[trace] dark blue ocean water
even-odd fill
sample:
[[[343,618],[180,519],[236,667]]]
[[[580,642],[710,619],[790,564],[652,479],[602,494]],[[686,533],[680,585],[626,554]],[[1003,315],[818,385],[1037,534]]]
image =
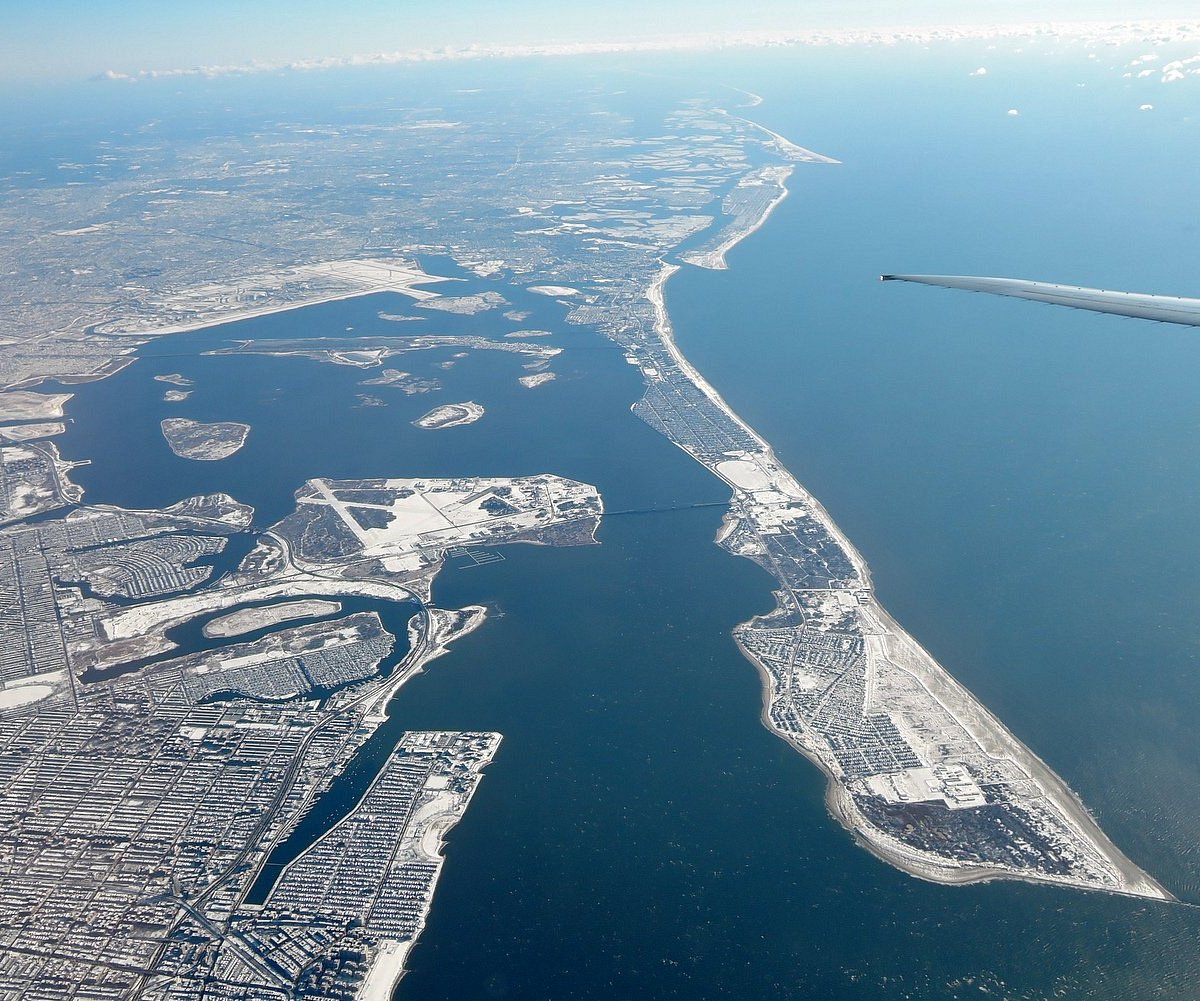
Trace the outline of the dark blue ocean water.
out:
[[[1195,296],[1195,261],[1175,250],[1194,241],[1200,217],[1200,182],[1191,166],[1200,136],[1200,94],[1134,82],[1078,53],[1067,57],[975,55],[991,69],[985,79],[969,78],[967,57],[920,60],[903,51],[881,55],[875,69],[811,99],[818,83],[793,66],[771,65],[746,85],[771,97],[758,111],[769,126],[845,161],[842,167],[798,170],[791,196],[768,226],[734,252],[726,275],[681,274],[671,300],[683,347],[824,502],[867,556],[886,605],[1022,737],[1060,769],[1123,846],[1181,892],[1200,900],[1200,867],[1192,847],[1200,817],[1200,743],[1197,739],[1200,558],[1200,342],[1193,330],[873,281],[887,271],[1027,276],[1104,287]]]
[[[1142,113],[1143,93],[1104,60],[946,48],[930,55],[898,49],[612,64],[610,79],[657,94],[656,77],[728,82],[765,96],[755,118],[844,165],[798,168],[789,198],[766,226],[732,253],[728,272],[682,271],[667,290],[681,346],[823,502],[869,560],[884,604],[1078,791],[1119,845],[1183,898],[1200,901],[1200,786],[1198,644],[1200,453],[1200,345],[1191,331],[875,281],[882,270],[1003,274],[1149,291],[1194,293],[1196,99],[1169,92]],[[826,816],[819,773],[761,726],[759,679],[728,637],[734,624],[771,606],[769,577],[711,545],[719,509],[608,517],[597,546],[574,549],[508,548],[505,563],[445,572],[433,589],[437,604],[487,603],[489,622],[400,692],[389,728],[496,728],[506,738],[464,821],[452,832],[432,914],[398,994],[404,998],[1185,998],[1197,996],[1200,910],[1017,884],[949,888],[917,882],[870,857]],[[376,317],[404,304],[385,295],[160,340],[126,373],[79,389],[64,454],[96,461],[74,473],[92,500],[148,507],[217,488],[255,505],[264,524],[287,512],[305,477],[559,472],[598,484],[612,511],[723,499],[723,488],[628,413],[640,379],[605,341],[562,323],[562,308],[542,299],[525,325],[556,330],[558,381],[530,392],[516,385],[520,359],[481,351],[442,371],[448,352],[392,359],[389,365],[444,380],[441,393],[414,397],[356,383],[373,374],[307,360],[199,356],[226,338],[415,332]],[[247,448],[224,463],[188,463],[169,454],[156,426],[166,414],[252,423]],[[480,423],[439,433],[414,430],[407,422],[437,403],[469,398],[488,409]],[[195,378],[193,398],[165,405],[154,373]],[[421,328],[447,332],[460,321],[437,314]],[[356,406],[364,388],[388,406]]]

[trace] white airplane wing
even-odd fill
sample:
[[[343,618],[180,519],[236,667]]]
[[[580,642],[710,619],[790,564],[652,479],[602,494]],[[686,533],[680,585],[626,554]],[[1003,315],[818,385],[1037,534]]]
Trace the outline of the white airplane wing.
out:
[[[881,281],[903,281],[1014,297],[1094,311],[1200,327],[1200,299],[1105,290],[1010,278],[937,275],[881,275]]]

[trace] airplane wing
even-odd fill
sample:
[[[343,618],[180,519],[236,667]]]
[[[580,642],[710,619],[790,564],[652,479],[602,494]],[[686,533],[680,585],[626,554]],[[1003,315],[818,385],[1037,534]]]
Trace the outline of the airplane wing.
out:
[[[935,275],[880,275],[882,281],[903,281],[1014,297],[1094,311],[1200,327],[1200,299],[1105,290],[1010,278]]]

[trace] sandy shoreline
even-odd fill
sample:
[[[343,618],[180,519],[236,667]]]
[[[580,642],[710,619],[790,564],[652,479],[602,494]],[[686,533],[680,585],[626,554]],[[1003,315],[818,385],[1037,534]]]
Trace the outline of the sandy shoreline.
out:
[[[762,228],[776,209],[789,196],[789,190],[786,185],[794,169],[789,167],[784,170],[776,180],[780,190],[778,195],[770,202],[752,225],[743,229],[736,229],[717,247],[709,251],[683,255],[681,259],[692,265],[713,270],[724,270],[728,268],[726,255],[741,242]]]
[[[699,389],[760,447],[763,459],[773,464],[786,473],[797,493],[819,518],[835,539],[843,548],[867,587],[871,586],[870,571],[863,557],[843,533],[820,502],[803,488],[778,460],[771,447],[757,431],[740,418],[719,393],[695,368],[677,346],[664,301],[664,286],[671,276],[681,269],[679,265],[664,264],[658,276],[647,292],[647,297],[654,306],[656,315],[656,329],[662,342],[681,371],[685,373],[694,386]],[[731,487],[735,499],[740,488],[714,468],[708,470]]]
[[[775,681],[765,665],[734,635],[740,651],[758,670],[763,687],[761,722],[816,765],[827,778],[826,801],[829,812],[856,840],[880,859],[916,877],[937,883],[958,885],[1010,878],[1168,901],[1176,898],[1123,854],[1103,832],[1078,796],[1049,766],[1019,740],[885,611],[872,596],[863,611],[864,635],[878,635],[891,661],[918,680],[929,696],[986,750],[990,747],[1028,773],[1059,817],[1082,843],[1098,853],[1116,873],[1119,885],[1110,887],[1086,879],[960,862],[903,845],[865,820],[837,768],[818,750],[775,724],[769,713],[776,694]],[[872,584],[865,560],[818,501],[781,465],[766,440],[742,420],[688,360],[677,345],[665,302],[665,284],[680,267],[665,262],[646,293],[655,315],[655,330],[678,370],[759,447],[753,457],[759,467],[775,467],[778,487],[805,507],[842,548],[867,590]],[[753,502],[753,494],[710,463],[693,456],[732,488],[731,506],[716,537],[719,544],[732,534]],[[725,252],[760,228],[788,192],[771,201],[756,225],[733,235],[720,246],[719,256],[723,266]]]

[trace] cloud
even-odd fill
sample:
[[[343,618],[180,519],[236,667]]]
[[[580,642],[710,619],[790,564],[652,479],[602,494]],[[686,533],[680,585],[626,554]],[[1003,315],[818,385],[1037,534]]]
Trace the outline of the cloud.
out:
[[[1195,76],[1200,75],[1200,54],[1189,58],[1175,60],[1164,64],[1161,68],[1162,73],[1161,82],[1166,83],[1177,82],[1184,79],[1188,76]]]
[[[1155,108],[1153,104],[1146,103],[1139,106],[1139,111],[1151,111]]]
[[[351,68],[466,60],[481,60],[725,49],[729,48],[925,44],[941,41],[969,40],[1074,41],[1092,45],[1141,44],[1195,39],[1200,33],[1199,21],[1091,22],[1055,22],[979,25],[950,25],[916,28],[887,28],[681,36],[651,40],[510,45],[468,45],[337,56],[279,62],[260,61],[132,71],[109,69],[93,78],[104,81],[133,82],[184,77],[210,78],[270,73],[309,72]],[[1163,66],[1164,80],[1170,72],[1190,73],[1177,61]],[[970,76],[986,76],[986,67],[978,67]],[[1144,55],[1131,66],[1150,60]]]
[[[1017,109],[1012,108],[1007,111],[1007,115],[1010,117],[1018,117],[1020,113]]]

